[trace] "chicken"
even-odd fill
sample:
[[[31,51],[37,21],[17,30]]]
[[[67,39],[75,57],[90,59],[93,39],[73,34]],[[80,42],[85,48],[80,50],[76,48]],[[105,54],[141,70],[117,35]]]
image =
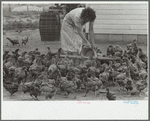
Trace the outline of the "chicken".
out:
[[[136,87],[139,92],[141,93],[141,91],[145,89],[145,87],[146,89],[148,85],[147,81],[143,80],[144,81],[140,81],[136,83]]]
[[[70,67],[74,66],[73,59],[70,58],[68,61],[68,64],[66,64]]]
[[[84,76],[84,84],[86,91],[86,92],[84,96],[85,98],[90,90],[94,92],[96,96],[96,94],[95,91],[99,89],[98,88],[96,85],[96,82],[94,81],[90,78],[86,77],[86,79]],[[85,76],[87,76],[86,74]]]
[[[9,51],[4,51],[3,58],[3,60],[6,60],[6,58],[8,55]]]
[[[126,72],[127,68],[127,66],[125,65],[120,66],[117,70],[117,71],[122,73]]]
[[[106,88],[107,93],[106,94],[107,99],[110,100],[116,100],[116,98],[115,94],[111,93],[110,92],[108,88]]]
[[[55,82],[55,86],[58,87],[59,83],[59,81],[61,77],[60,78],[58,74],[60,73],[58,69],[52,72],[53,73],[48,74],[48,79],[53,79],[57,82]]]
[[[130,91],[130,93],[133,89],[133,84],[131,83],[133,83],[131,78],[127,78],[127,82],[125,86],[125,87],[127,91],[127,94],[129,89]]]
[[[51,51],[49,47],[47,47],[48,49],[48,51],[46,55],[45,56],[44,60],[43,60],[45,64],[46,67],[49,67],[52,63],[52,58]]]
[[[133,40],[133,44],[132,44],[134,52],[134,56],[137,56],[138,52],[137,41],[135,40]]]
[[[95,76],[96,70],[96,68],[92,66],[88,68],[87,73],[89,76]]]
[[[20,57],[24,58],[24,60],[27,53],[27,51],[25,51],[21,53]]]
[[[22,62],[26,65],[30,65],[28,66],[32,65],[34,60],[35,60],[35,56],[31,54],[29,54],[28,57],[24,57],[27,58]]]
[[[39,85],[35,84],[33,84],[30,89],[30,96],[37,100],[38,100],[37,95],[38,97],[41,93],[41,91]]]
[[[119,92],[120,90],[124,90],[126,84],[125,81],[120,79],[120,80],[115,81],[119,84],[120,87]],[[124,88],[122,89],[121,88],[122,86]]]
[[[112,61],[110,61],[109,64],[109,66],[105,65],[105,69],[104,72],[99,75],[99,79],[102,81],[104,85],[107,84],[109,80],[108,81],[109,77],[109,72],[112,67]]]
[[[107,56],[114,56],[115,52],[114,51],[114,47],[111,45],[110,44],[107,48]]]
[[[140,47],[139,50],[139,57],[141,60],[147,58],[147,56]]]
[[[3,57],[3,64],[7,63],[10,59],[12,55],[8,54],[7,55]]]
[[[33,82],[24,82],[26,83],[22,83],[22,90],[24,93],[24,94],[31,91],[30,90],[30,89],[33,84]]]
[[[12,68],[13,70],[10,70],[11,71],[10,73],[12,74],[13,81],[18,82],[18,84],[20,84],[22,80],[24,84],[26,81],[28,75],[27,68],[25,66],[24,67],[14,68],[14,69]],[[11,68],[10,69],[11,69]],[[12,71],[13,71],[13,72]]]
[[[9,82],[3,81],[3,85],[6,90],[12,95],[9,96],[11,96],[18,91],[19,84],[14,82]]]
[[[125,58],[129,58],[130,56],[125,49],[122,56]]]
[[[55,60],[55,64],[57,64],[58,60],[59,62],[60,55],[62,52],[62,48],[59,48],[57,52],[56,53],[52,53],[49,47],[47,47],[48,49],[49,56],[52,57],[56,56]]]
[[[139,57],[146,65],[146,71],[147,69],[147,60],[148,62],[147,55],[141,50],[143,49],[139,48]]]
[[[6,79],[10,77],[9,72],[9,71],[4,65],[3,68],[3,80]]]
[[[29,71],[32,76],[33,78],[34,76],[34,80],[35,79],[37,75],[43,71],[44,71],[45,67],[44,69],[43,60],[42,62],[43,58],[42,55],[41,55],[37,56],[37,57],[34,61],[32,65],[30,66]]]
[[[92,65],[93,59],[93,58],[89,56],[88,60],[84,61],[84,65],[88,68]]]
[[[112,67],[116,72],[117,70],[121,65],[122,62],[120,62],[122,61],[118,62],[114,60],[112,66]]]
[[[130,58],[130,56],[134,55],[134,53],[133,44],[128,44],[127,46],[127,50],[128,58]]]
[[[74,96],[75,99],[76,97],[76,95],[74,93],[77,88],[77,85],[76,80],[72,81],[68,81],[66,77],[62,77],[60,71],[58,74],[59,86],[60,90],[64,92],[68,92],[67,93],[66,97],[68,97],[68,96],[71,92]]]
[[[28,37],[24,36],[22,39],[22,46],[27,44],[28,42]]]
[[[6,39],[8,39],[13,45],[13,46],[18,44],[20,47],[20,44],[18,40],[19,39],[12,39],[7,37]]]
[[[107,67],[109,66],[105,63],[103,64],[98,67],[100,71],[100,73],[103,73],[104,72],[106,67]]]
[[[18,60],[19,66],[24,66],[24,60],[26,59],[25,56],[27,54],[26,50],[25,52],[22,52],[20,56],[19,56],[17,60]]]
[[[77,90],[78,88],[80,92],[82,87],[82,83],[81,79],[78,78],[77,74],[75,74],[73,78],[72,77],[71,81],[76,82],[77,88]]]
[[[62,53],[62,48],[59,48],[57,52],[55,53],[56,55],[55,54],[56,57],[54,61],[54,64],[58,65],[58,62],[60,58],[60,54]]]
[[[54,85],[55,82],[56,81],[52,80],[48,82],[43,82],[41,85],[41,91],[44,92],[45,95],[45,99],[51,99],[56,93],[56,87]],[[52,83],[51,84],[51,82],[52,82]]]
[[[99,93],[100,93],[100,89],[103,85],[102,81],[97,78],[98,77],[92,76],[91,78],[94,82],[95,80],[96,85],[98,89],[97,88],[98,92]],[[97,95],[96,94],[96,96],[97,96]]]
[[[66,98],[71,92],[74,96],[75,99],[76,97],[74,94],[74,92],[77,87],[77,86],[76,82],[70,81],[64,81],[60,82],[60,90],[63,91],[67,92]]]
[[[87,71],[87,67],[85,63],[84,62],[84,58],[82,56],[80,59],[80,64],[78,65],[77,66],[78,69],[80,69],[80,73],[86,73]]]
[[[123,90],[124,90],[124,88],[126,84],[127,80],[125,79],[130,78],[130,72],[131,71],[127,70],[123,73],[121,73],[115,77],[116,82],[119,84],[120,88],[120,90],[118,91]],[[122,86],[123,88],[122,90],[121,88]]]
[[[27,82],[29,83],[23,83],[22,87],[22,91],[25,93],[29,92],[30,96],[35,99],[38,100],[37,95],[38,97],[41,93],[40,86],[38,84],[31,82]]]
[[[66,75],[68,71],[68,65],[66,64],[62,65],[64,64],[60,65],[57,65],[57,67],[61,73],[63,77],[66,76]]]
[[[18,65],[15,55],[13,55],[7,60],[9,61],[5,63],[4,66],[8,69],[12,66],[13,66],[17,67]]]
[[[101,80],[95,77],[94,73],[92,74],[90,75],[92,75],[91,78],[88,78],[86,73],[86,75],[84,75],[83,79],[83,83],[84,83],[86,90],[86,92],[84,96],[85,98],[86,96],[90,90],[94,92],[95,94],[95,96],[97,96],[96,91],[100,92],[99,91],[99,90],[101,87],[103,85]]]
[[[116,78],[120,73],[120,72],[112,70],[113,69],[110,69],[109,74],[109,76],[108,81],[112,81],[115,86],[115,82],[114,84],[115,80],[115,76]]]
[[[129,59],[126,58],[125,60],[127,65],[127,69],[129,69],[131,74],[131,79],[136,80],[140,79],[139,78],[139,75],[138,70],[132,63]]]
[[[121,57],[123,53],[123,49],[118,45],[117,44],[115,48],[114,46],[114,55],[117,57]]]
[[[127,46],[126,44],[127,50],[131,50],[129,49],[132,48],[132,44],[127,44]]]
[[[68,67],[68,71],[75,72],[73,73],[80,74],[81,72],[83,70],[76,67]]]
[[[19,33],[18,34],[22,33],[22,30],[17,30],[15,31]]]
[[[98,79],[99,77],[100,72],[101,74],[101,67],[100,69],[101,65],[101,62],[97,59],[99,58],[95,58],[93,62],[91,63],[91,67],[89,67],[89,70],[94,70],[95,71],[95,75]],[[85,69],[87,70],[86,67]],[[104,71],[104,70],[103,69],[103,71]]]
[[[66,76],[67,80],[70,81],[75,77],[75,73],[71,71],[69,71]]]
[[[148,77],[148,73],[144,70],[140,70],[139,73],[139,78],[142,80],[146,80]]]
[[[15,55],[16,60],[18,60],[19,55],[20,56],[18,52],[20,49],[17,49],[14,51],[11,52]]]
[[[29,69],[29,73],[30,73],[33,79],[37,79],[36,78],[40,72],[41,73],[43,70],[44,72],[44,66],[42,65],[32,64],[34,65],[31,65]]]
[[[35,79],[34,83],[39,84],[37,85],[41,85],[43,82],[47,82],[48,78],[47,79],[47,75],[41,75],[41,74]]]
[[[40,55],[42,53],[40,53],[38,48],[36,48],[33,52],[33,54]]]
[[[97,56],[102,56],[102,51],[98,48],[96,51],[96,53],[99,55]]]
[[[57,70],[57,65],[55,64],[53,64],[49,66],[48,70],[48,74],[50,74]]]
[[[43,53],[42,55],[38,55],[34,61],[33,60],[33,64],[41,65],[45,65],[44,64],[43,60],[45,55]]]
[[[136,66],[138,71],[139,71],[143,69],[144,69],[145,63],[144,65],[144,61],[143,63],[139,58],[135,57],[132,57],[134,58],[130,61],[135,65],[133,66]]]
[[[50,47],[47,47],[48,51],[48,53],[52,56],[54,56],[58,53],[52,53]]]

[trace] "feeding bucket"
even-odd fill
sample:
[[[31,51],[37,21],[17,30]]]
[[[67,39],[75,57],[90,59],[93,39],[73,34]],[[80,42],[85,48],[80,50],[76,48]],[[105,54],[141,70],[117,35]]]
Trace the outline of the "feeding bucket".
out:
[[[97,53],[95,52],[96,51],[91,48],[87,46],[86,46],[84,47],[83,48],[81,52],[81,56],[92,57],[97,57]]]

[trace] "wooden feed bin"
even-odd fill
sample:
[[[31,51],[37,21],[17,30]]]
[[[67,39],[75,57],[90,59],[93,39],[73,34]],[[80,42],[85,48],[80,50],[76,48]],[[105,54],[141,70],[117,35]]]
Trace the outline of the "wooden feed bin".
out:
[[[60,26],[59,13],[55,11],[47,11],[49,12],[45,12],[41,13],[39,23],[39,28],[41,39],[41,41],[55,41],[60,39]]]

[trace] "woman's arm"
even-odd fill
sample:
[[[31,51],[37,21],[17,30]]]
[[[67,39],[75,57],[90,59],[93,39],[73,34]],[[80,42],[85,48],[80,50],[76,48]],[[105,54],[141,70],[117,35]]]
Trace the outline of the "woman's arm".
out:
[[[83,40],[83,44],[84,42],[87,46],[87,44],[90,45],[91,45],[87,39],[86,38],[82,30],[82,26],[80,25],[76,26],[77,28],[77,30],[79,34]]]
[[[95,40],[94,35],[94,28],[93,30],[94,21],[93,21],[89,23],[89,35],[90,41],[93,47],[95,45],[94,38]]]

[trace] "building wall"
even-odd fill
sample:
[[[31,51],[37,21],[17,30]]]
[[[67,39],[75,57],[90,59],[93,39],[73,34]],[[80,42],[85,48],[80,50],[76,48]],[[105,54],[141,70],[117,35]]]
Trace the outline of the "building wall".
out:
[[[94,25],[95,39],[98,40],[98,39],[102,41],[130,41],[134,39],[136,39],[140,42],[142,40],[146,41],[147,36],[148,32],[148,2],[130,2],[126,3],[122,2],[118,3],[107,2],[109,3],[104,2],[106,3],[90,4],[85,5],[88,6],[92,8],[96,11],[96,19]],[[88,25],[86,25],[86,33],[88,33],[88,29],[89,29]]]

